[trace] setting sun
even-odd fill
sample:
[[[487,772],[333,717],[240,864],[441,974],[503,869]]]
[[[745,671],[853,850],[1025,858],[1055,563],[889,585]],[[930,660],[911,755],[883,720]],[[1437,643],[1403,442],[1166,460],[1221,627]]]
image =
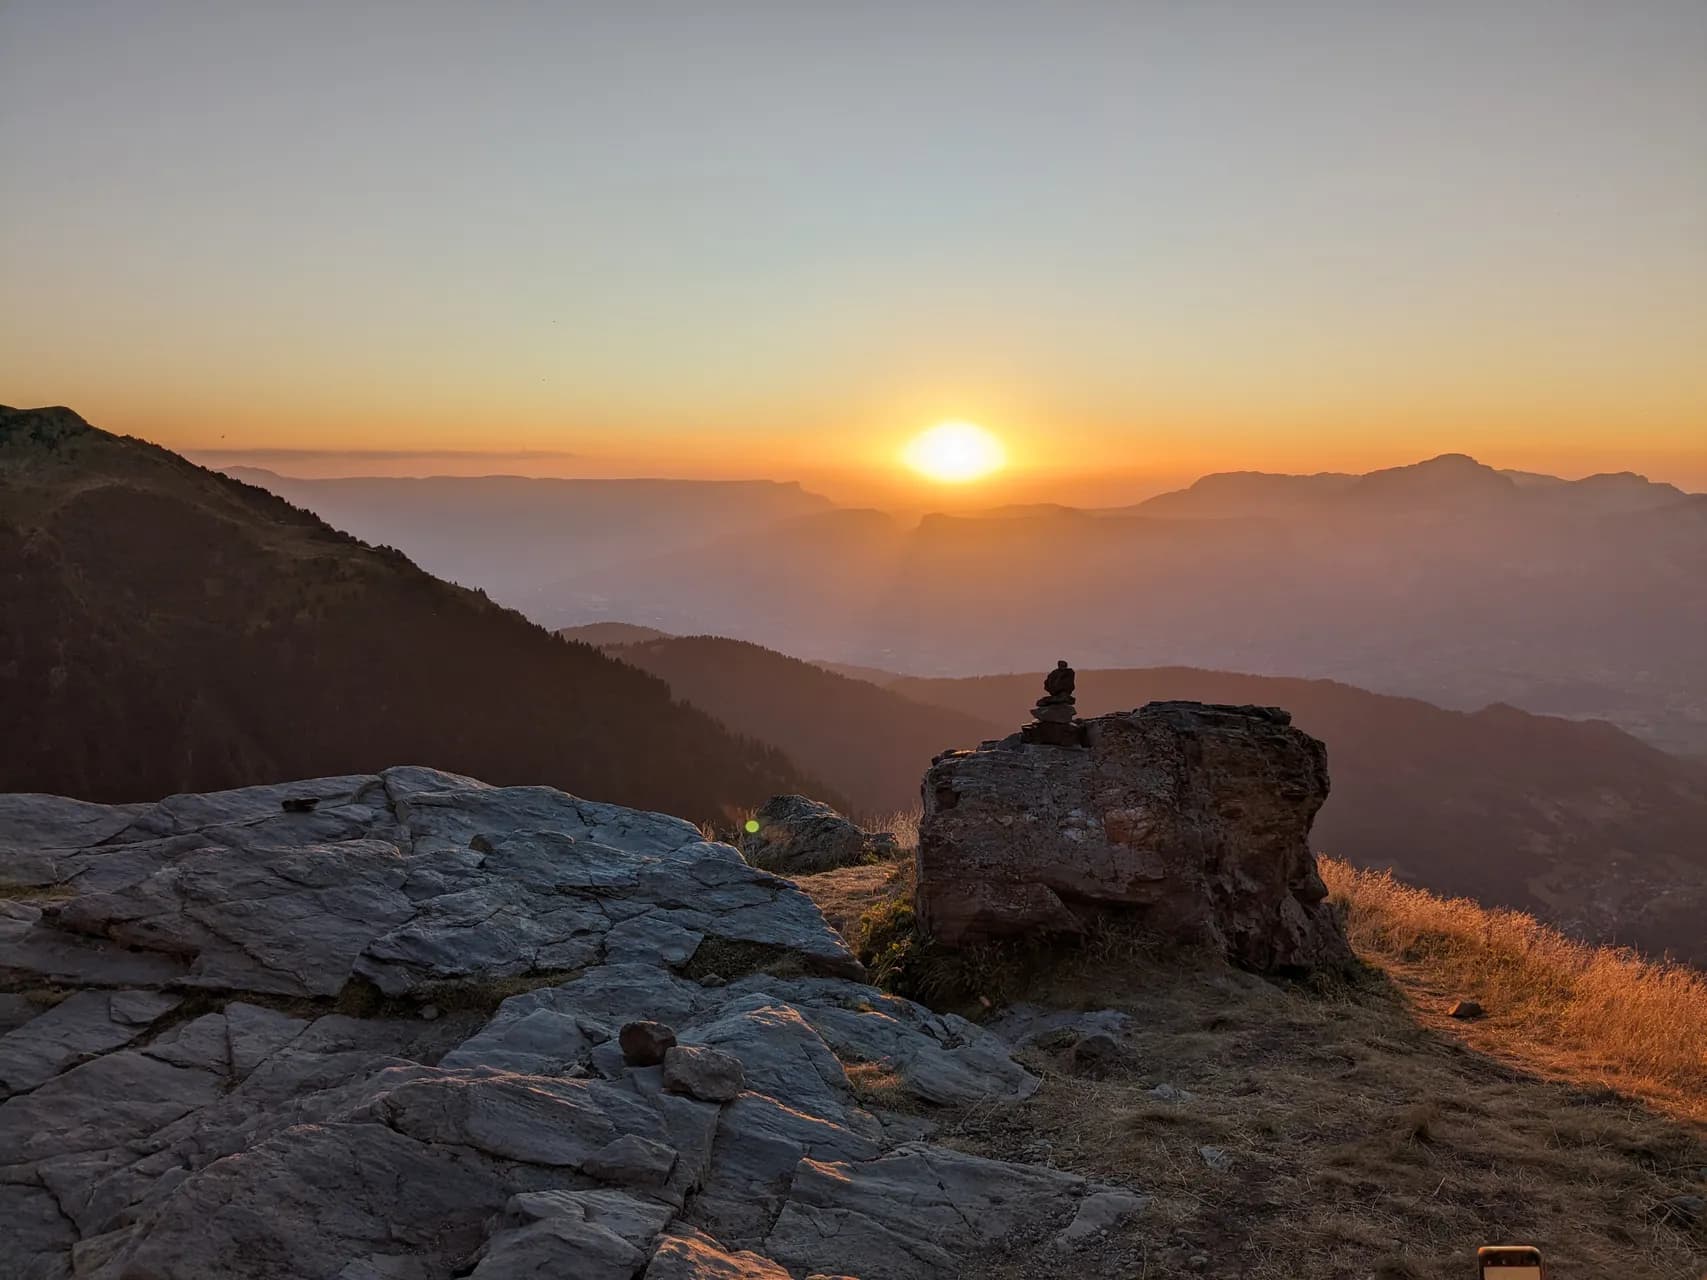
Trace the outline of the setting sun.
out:
[[[1001,468],[1006,461],[1006,451],[1001,441],[987,429],[969,422],[951,421],[938,424],[910,440],[903,452],[903,459],[909,467],[933,480],[944,483],[965,483],[982,478]]]

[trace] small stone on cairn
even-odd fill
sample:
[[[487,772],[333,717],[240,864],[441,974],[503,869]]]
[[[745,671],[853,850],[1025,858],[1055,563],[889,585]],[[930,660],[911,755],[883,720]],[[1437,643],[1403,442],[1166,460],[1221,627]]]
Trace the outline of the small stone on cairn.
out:
[[[1045,696],[1039,699],[1031,711],[1035,723],[1023,727],[1022,736],[1025,742],[1064,746],[1080,744],[1080,728],[1076,722],[1075,672],[1065,660],[1059,660],[1055,669],[1047,674],[1044,681]]]

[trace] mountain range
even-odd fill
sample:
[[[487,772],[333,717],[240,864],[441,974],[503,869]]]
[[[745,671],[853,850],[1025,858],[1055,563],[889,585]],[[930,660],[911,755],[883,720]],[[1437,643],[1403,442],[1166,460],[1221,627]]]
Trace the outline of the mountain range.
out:
[[[1358,475],[1218,474],[1128,508],[1084,510],[1043,504],[906,521],[880,511],[836,507],[794,490],[760,490],[743,515],[680,521],[674,492],[632,486],[599,507],[600,543],[563,537],[553,551],[500,549],[528,541],[525,528],[461,550],[453,572],[553,627],[617,619],[678,634],[718,634],[842,663],[941,677],[1040,667],[1065,648],[1081,666],[1124,667],[1175,665],[1333,679],[1469,711],[1500,701],[1536,712],[1609,720],[1663,748],[1707,756],[1707,498],[1626,473],[1576,480],[1501,471],[1452,453],[1420,463]],[[477,483],[452,479],[421,490],[418,516],[363,496],[361,532],[418,554],[438,545],[419,526],[454,529],[490,500]],[[285,493],[325,515],[372,481],[276,482]],[[621,482],[579,481],[578,496]]]
[[[0,744],[0,791],[40,791],[110,802],[304,777],[365,772],[412,760],[508,783],[546,783],[604,799],[708,819],[782,791],[834,789],[800,772],[777,750],[732,736],[710,716],[676,702],[665,683],[582,644],[568,644],[480,594],[433,578],[392,548],[369,546],[257,487],[202,469],[157,446],[99,431],[67,409],[0,410],[0,713],[10,729]]]
[[[1168,596],[1104,597],[1100,615],[1047,592],[1023,592],[963,661],[1002,651],[1029,625],[1052,644],[1023,674],[956,679],[906,677],[870,664],[833,670],[729,637],[665,635],[656,624],[597,623],[569,643],[483,594],[430,577],[396,549],[368,545],[270,493],[140,441],[108,435],[63,409],[0,412],[0,711],[20,732],[0,744],[0,790],[46,791],[105,801],[380,768],[411,758],[501,782],[545,782],[600,799],[722,819],[777,792],[804,791],[866,817],[909,806],[932,754],[1006,733],[1023,719],[1045,668],[1062,655],[1080,664],[1080,711],[1093,714],[1167,697],[1282,705],[1328,745],[1335,788],[1316,828],[1319,847],[1364,866],[1390,866],[1419,885],[1536,911],[1579,932],[1707,961],[1699,921],[1707,905],[1707,768],[1647,745],[1610,724],[1540,716],[1499,704],[1467,713],[1332,681],[1232,674],[1198,667],[1098,668],[1083,657],[1108,642],[1108,615],[1148,611],[1155,631],[1174,624]],[[829,509],[722,536],[717,554],[744,545],[750,559],[720,559],[738,614],[788,612],[815,641],[850,631],[916,637],[929,619],[961,626],[985,598],[962,579],[995,556],[1015,585],[1053,565],[1057,579],[1084,587],[1087,556],[1113,576],[1135,525],[1190,560],[1192,530],[1247,539],[1246,521],[1217,516],[1158,519],[1049,509],[904,525],[878,513]],[[1633,507],[1623,481],[1616,510],[1570,516],[1609,529],[1652,520],[1676,537],[1671,558],[1630,566],[1630,618],[1659,606],[1645,594],[1654,578],[1683,572],[1692,553],[1688,496]],[[1431,497],[1419,517],[1384,497],[1356,520],[1421,522],[1447,543],[1465,532]],[[889,613],[869,615],[879,557],[837,557],[849,545],[882,545],[905,592],[888,590]],[[655,556],[656,576],[703,600],[692,551]],[[1281,598],[1250,579],[1253,591],[1235,620],[1260,641],[1275,622],[1258,603]],[[1486,494],[1549,493],[1559,485],[1475,472]],[[1365,605],[1371,627],[1381,620],[1401,594]],[[1487,622],[1462,636],[1465,649],[1498,630]],[[1681,589],[1671,608],[1685,616],[1696,601]],[[1345,501],[1360,483],[1309,502]],[[1346,641],[1323,623],[1323,647]]]

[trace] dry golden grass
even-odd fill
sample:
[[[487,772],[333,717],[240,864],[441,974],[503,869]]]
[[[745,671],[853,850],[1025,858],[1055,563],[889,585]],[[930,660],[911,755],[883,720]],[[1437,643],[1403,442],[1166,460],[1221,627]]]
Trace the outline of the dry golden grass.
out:
[[[912,864],[908,861],[901,863],[881,863],[841,868],[797,879],[797,883],[808,891],[833,928],[852,941],[860,916],[876,902],[898,892],[910,892]]]
[[[909,809],[896,811],[864,824],[869,830],[894,834],[899,850],[909,854],[917,848],[919,837],[919,826],[922,815],[921,808],[916,805]]]
[[[912,1093],[907,1089],[898,1073],[884,1064],[867,1062],[852,1062],[844,1064],[845,1072],[855,1096],[866,1106],[901,1112],[917,1112],[922,1108]]]
[[[1052,1165],[1150,1194],[1151,1205],[1094,1249],[1066,1260],[1028,1254],[968,1259],[965,1279],[1036,1280],[1061,1274],[1261,1280],[1439,1280],[1472,1275],[1477,1244],[1530,1241],[1546,1252],[1554,1275],[1642,1280],[1701,1280],[1707,1276],[1707,1221],[1691,1226],[1665,1209],[1674,1196],[1707,1193],[1707,1141],[1699,1060],[1687,1060],[1702,1026],[1700,976],[1573,944],[1553,933],[1356,874],[1335,864],[1324,869],[1350,912],[1350,931],[1370,973],[1348,985],[1276,983],[1197,956],[1150,957],[1136,949],[1084,947],[1056,967],[1030,971],[1024,998],[1051,1007],[1120,1009],[1131,1013],[1128,1068],[1101,1080],[1076,1074],[1069,1048],[1048,1038],[1019,1053],[1043,1084],[1031,1101],[936,1112],[936,1141],[997,1158]],[[844,923],[906,891],[905,880],[838,872],[799,881]],[[858,1064],[862,1094],[882,1106],[887,1082],[880,1064]],[[1444,1014],[1458,995],[1482,1000],[1490,1016],[1470,1024]],[[1212,1169],[1199,1152],[1206,1145],[1224,1153],[1225,1168]],[[1192,1096],[1167,1100],[1150,1092],[1164,1082]]]
[[[1323,859],[1320,868],[1335,900],[1345,905],[1350,936],[1361,957],[1409,974],[1419,993],[1441,991],[1478,1001],[1488,1010],[1488,1020],[1466,1030],[1466,1037],[1485,1050],[1501,1050],[1548,1074],[1605,1084],[1683,1114],[1707,1119],[1707,974],[1685,966],[1647,960],[1630,950],[1591,946],[1569,938],[1522,913],[1490,909],[1467,899],[1446,899],[1396,882],[1390,874],[1357,870],[1345,862]]]

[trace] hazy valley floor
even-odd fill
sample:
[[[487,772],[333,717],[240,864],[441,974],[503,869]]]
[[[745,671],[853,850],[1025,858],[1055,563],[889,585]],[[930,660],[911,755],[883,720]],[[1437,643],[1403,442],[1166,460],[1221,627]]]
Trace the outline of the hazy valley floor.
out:
[[[1378,948],[1368,927],[1381,901],[1352,902],[1353,933],[1371,976],[1347,989],[1311,990],[1273,983],[1214,963],[1163,963],[1128,957],[1065,966],[1023,993],[1040,1004],[1128,1012],[1127,1061],[1099,1080],[1075,1066],[1070,1034],[1043,1037],[1018,1055],[1045,1083],[1026,1104],[972,1108],[942,1121],[938,1140],[981,1155],[1052,1165],[1148,1190],[1155,1202],[1084,1263],[1082,1274],[1142,1276],[1441,1278],[1471,1274],[1477,1244],[1520,1240],[1542,1246],[1557,1276],[1616,1276],[1692,1280],[1707,1274],[1707,1217],[1687,1198],[1707,1194],[1707,1062],[1666,1084],[1620,1062],[1608,1045],[1543,1042],[1532,1024],[1491,1003],[1486,1019],[1464,1023],[1446,1016],[1474,968]],[[837,926],[849,929],[863,907],[896,891],[893,869],[868,866],[799,880]],[[1014,1280],[1033,1274],[1017,1263],[988,1265],[977,1274]],[[868,1074],[862,1084],[881,1096],[882,1077]]]

